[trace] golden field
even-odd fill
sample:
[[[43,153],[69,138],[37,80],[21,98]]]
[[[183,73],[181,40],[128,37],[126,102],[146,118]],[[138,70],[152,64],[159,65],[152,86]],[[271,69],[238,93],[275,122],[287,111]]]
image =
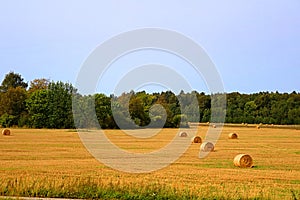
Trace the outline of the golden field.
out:
[[[192,144],[182,157],[174,163],[163,169],[154,172],[143,174],[132,174],[118,171],[105,166],[92,157],[82,144],[76,130],[23,129],[11,129],[12,136],[0,136],[0,196],[28,196],[82,198],[101,198],[130,199],[134,198],[165,199],[178,197],[196,199],[300,199],[300,130],[293,128],[269,127],[258,129],[254,126],[225,126],[213,152],[203,159],[198,158],[200,144]],[[177,133],[177,129],[163,129],[160,133],[149,139],[138,139],[125,135],[121,130],[105,130],[106,135],[118,146],[129,151],[146,153],[160,148],[167,144]],[[233,165],[233,158],[240,153],[250,154],[254,161],[254,168],[238,168]],[[197,134],[204,140],[208,126],[200,125]],[[238,133],[239,139],[228,139],[228,134],[232,132]],[[76,190],[81,187],[80,193]]]

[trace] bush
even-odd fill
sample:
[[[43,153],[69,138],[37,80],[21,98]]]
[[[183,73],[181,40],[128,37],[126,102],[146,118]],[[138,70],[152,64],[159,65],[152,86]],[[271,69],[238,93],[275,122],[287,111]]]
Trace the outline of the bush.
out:
[[[10,127],[15,124],[16,117],[12,115],[10,115],[6,113],[4,114],[0,117],[0,125],[5,128],[6,127]]]

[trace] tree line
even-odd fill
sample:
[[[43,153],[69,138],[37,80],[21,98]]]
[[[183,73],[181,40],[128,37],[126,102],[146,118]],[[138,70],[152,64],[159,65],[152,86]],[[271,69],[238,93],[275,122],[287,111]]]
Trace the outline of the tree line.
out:
[[[66,83],[59,81],[55,82],[47,79],[36,79],[30,82],[30,84],[26,83],[20,74],[9,72],[5,77],[0,87],[0,126],[5,127],[17,126],[21,127],[44,128],[88,128],[97,128],[100,123],[101,128],[109,128],[113,129],[120,128],[157,127],[184,127],[188,126],[188,122],[207,122],[211,121],[212,96],[204,93],[195,91],[187,93],[183,91],[176,95],[170,91],[149,94],[144,91],[138,92],[131,91],[118,96],[101,94],[81,95],[70,83]],[[250,123],[281,124],[300,124],[300,93],[293,92],[291,93],[263,92],[251,94],[241,94],[236,92],[226,94],[226,111],[222,106],[218,112],[226,112],[225,123]],[[215,118],[213,122],[219,122]]]

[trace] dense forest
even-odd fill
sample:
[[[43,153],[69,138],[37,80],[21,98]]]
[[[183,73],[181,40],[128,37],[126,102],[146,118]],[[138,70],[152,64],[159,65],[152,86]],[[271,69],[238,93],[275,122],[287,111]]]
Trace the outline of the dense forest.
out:
[[[75,128],[95,128],[100,124],[101,128],[115,128],[154,127],[172,127],[187,126],[189,122],[205,122],[212,121],[211,117],[212,95],[201,93],[195,91],[188,93],[182,92],[176,95],[171,91],[149,94],[144,91],[123,93],[119,96],[101,94],[83,95],[79,94],[76,89],[70,83],[56,82],[45,79],[36,79],[27,84],[19,73],[9,72],[5,77],[0,86],[0,126],[5,127],[17,126],[21,127],[44,128]],[[226,112],[225,123],[254,123],[277,124],[300,124],[300,93],[295,92],[289,93],[267,92],[263,92],[252,94],[241,94],[236,92],[226,94],[226,109],[219,112]]]

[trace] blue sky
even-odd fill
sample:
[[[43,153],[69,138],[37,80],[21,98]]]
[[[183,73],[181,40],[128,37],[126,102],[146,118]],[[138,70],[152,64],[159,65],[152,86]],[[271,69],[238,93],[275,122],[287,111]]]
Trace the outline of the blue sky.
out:
[[[49,0],[39,1],[29,0],[25,1],[7,0],[0,0],[0,75],[1,81],[10,70],[19,73],[28,81],[38,78],[48,78],[52,80],[75,83],[77,75],[83,62],[98,45],[117,34],[139,28],[152,27],[162,28],[176,31],[191,38],[205,49],[221,75],[226,92],[237,91],[243,93],[250,93],[262,91],[274,91],[285,92],[300,91],[300,0],[277,1],[265,0],[257,0],[195,1],[177,1],[173,0],[160,1],[156,0],[148,1],[128,0],[96,1],[67,1]],[[100,83],[98,92],[111,93],[112,89],[111,78],[106,78]],[[206,91],[205,84],[196,77],[189,77],[193,88],[199,91]],[[172,58],[163,55],[154,59],[162,59],[163,63],[172,63]],[[134,55],[132,59],[118,65],[122,66],[134,61]],[[180,62],[171,67],[177,68]],[[111,75],[115,73],[112,69]]]

